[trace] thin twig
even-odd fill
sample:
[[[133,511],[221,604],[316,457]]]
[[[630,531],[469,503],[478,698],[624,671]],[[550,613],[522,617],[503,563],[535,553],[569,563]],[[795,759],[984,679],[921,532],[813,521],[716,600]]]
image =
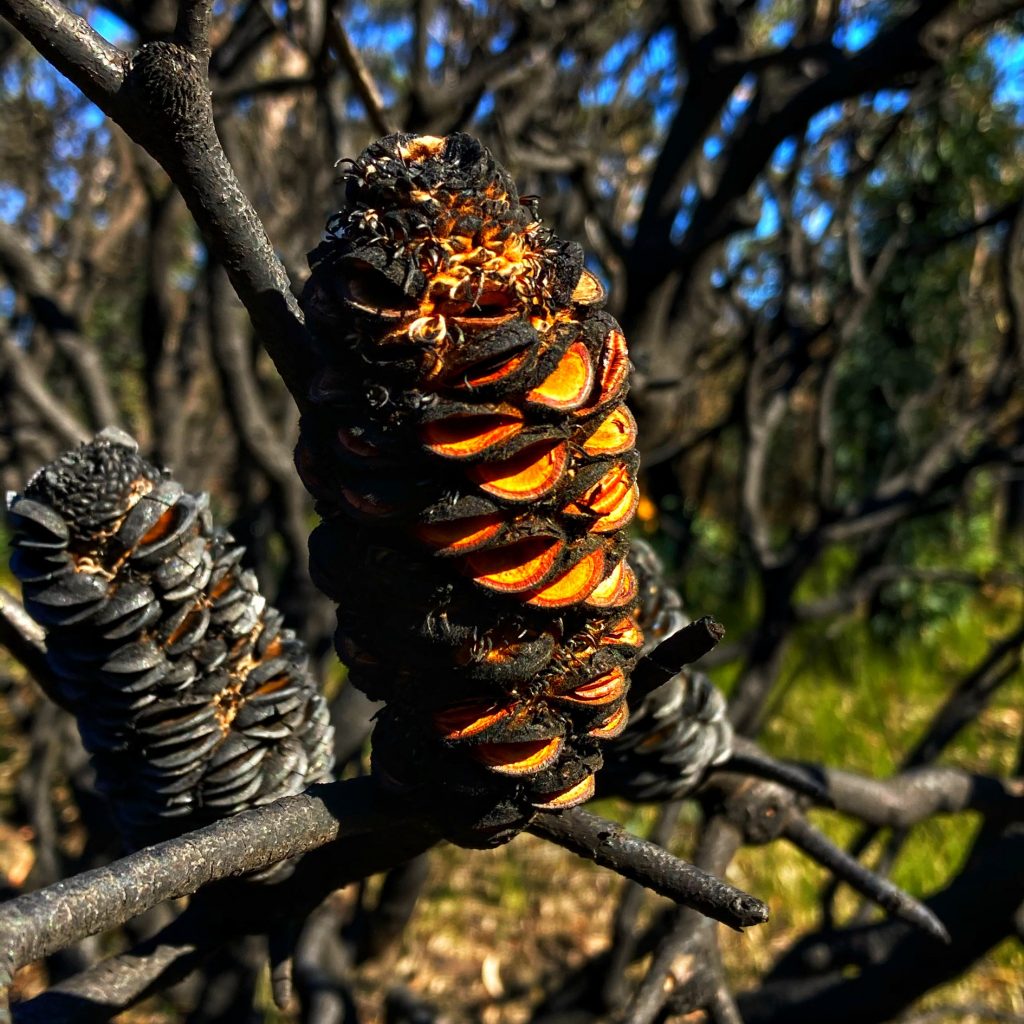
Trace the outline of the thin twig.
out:
[[[792,815],[786,822],[783,833],[799,849],[870,900],[889,912],[913,924],[938,940],[948,944],[951,940],[947,929],[932,911],[891,882],[866,868],[858,861],[830,842],[800,815]]]
[[[681,904],[737,930],[766,922],[769,914],[767,905],[755,897],[736,888],[693,865],[678,859],[656,845],[631,834],[615,823],[578,809],[557,812],[542,812],[528,827],[528,831],[596,862]]]
[[[632,999],[618,1019],[626,1024],[650,1024],[658,1017],[668,998],[676,989],[706,982],[711,990],[710,995],[720,987],[722,968],[718,954],[715,931],[710,921],[687,909],[680,909],[676,913],[672,930],[659,945],[650,966]],[[725,816],[715,816],[708,823],[702,835],[695,859],[711,870],[723,873],[740,846],[742,833]],[[686,965],[687,977],[676,976],[672,973],[680,962]]]
[[[397,127],[388,114],[384,101],[370,71],[351,39],[339,15],[336,14],[328,20],[327,29],[328,37],[341,62],[349,72],[356,92],[367,114],[368,119],[378,133],[386,135],[396,131]]]
[[[640,659],[632,674],[629,697],[631,706],[638,704],[646,695],[672,678],[685,666],[698,660],[714,648],[725,634],[724,628],[710,617],[706,616],[687,625],[666,639],[647,655]]]
[[[824,782],[821,770],[809,766],[789,764],[772,758],[751,741],[742,736],[735,736],[733,740],[734,749],[728,760],[719,766],[721,770],[744,774],[777,782],[794,792],[808,797],[820,806],[830,808],[834,806],[833,799]]]
[[[61,690],[52,679],[52,674],[46,658],[45,635],[41,627],[30,618],[18,600],[0,588],[0,642],[29,673],[50,700],[64,708],[64,703],[57,697]]]

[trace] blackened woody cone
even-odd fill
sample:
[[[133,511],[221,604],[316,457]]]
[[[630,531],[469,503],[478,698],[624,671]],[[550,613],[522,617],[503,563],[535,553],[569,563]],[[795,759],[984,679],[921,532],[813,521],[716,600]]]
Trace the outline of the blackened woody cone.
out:
[[[128,845],[142,846],[299,791],[328,777],[332,767],[332,736],[326,706],[306,668],[304,648],[260,594],[254,575],[239,566],[243,551],[226,532],[213,526],[206,494],[191,494],[139,455],[134,440],[119,431],[108,430],[37,471],[21,495],[8,495],[8,521],[13,530],[11,569],[22,585],[26,610],[47,630],[47,657],[57,683],[59,698],[74,713],[95,767],[98,787],[106,794]]]
[[[692,792],[704,779],[709,770],[726,762],[733,753],[734,737],[724,697],[706,675],[688,666],[645,696],[632,713],[628,728],[610,744],[598,781],[600,795],[616,795],[638,801],[660,801],[680,798]],[[638,539],[633,540],[628,557],[639,581],[639,622],[645,636],[644,655],[688,623],[679,593],[665,580],[663,564],[648,543]]]
[[[475,845],[499,841],[523,826],[535,809],[570,807],[591,797],[602,744],[625,727],[627,680],[643,639],[636,620],[637,583],[628,562],[625,532],[637,505],[635,423],[624,403],[630,370],[625,340],[615,320],[600,310],[604,288],[583,266],[582,249],[551,234],[488,151],[467,134],[443,138],[397,134],[373,144],[348,166],[344,208],[329,220],[325,240],[310,256],[312,274],[302,300],[320,359],[309,414],[304,417],[296,463],[323,519],[311,538],[311,570],[320,587],[338,603],[337,647],[355,685],[385,704],[373,734],[373,771],[388,785],[433,803],[457,841]]]

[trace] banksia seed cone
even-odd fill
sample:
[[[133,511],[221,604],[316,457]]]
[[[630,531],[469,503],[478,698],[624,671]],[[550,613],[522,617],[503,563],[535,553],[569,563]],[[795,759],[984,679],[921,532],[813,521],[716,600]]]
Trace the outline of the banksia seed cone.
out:
[[[659,801],[683,797],[699,785],[709,769],[726,761],[732,753],[733,734],[724,697],[705,674],[688,667],[651,693],[633,710],[627,729],[609,745],[599,783],[602,795],[619,795],[635,801]],[[639,580],[640,609],[638,618],[645,637],[644,654],[688,622],[678,592],[665,582],[662,563],[646,541],[633,540],[628,558]]]
[[[298,468],[324,519],[311,538],[311,568],[321,588],[340,604],[337,646],[355,684],[385,704],[374,733],[374,770],[381,779],[450,811],[449,834],[467,844],[495,841],[526,821],[534,808],[569,807],[591,796],[602,743],[625,727],[627,679],[642,640],[634,614],[637,592],[624,533],[637,505],[635,424],[624,403],[629,367],[625,341],[616,321],[599,309],[604,289],[584,267],[580,246],[553,237],[486,149],[468,135],[444,137],[392,135],[370,146],[348,169],[344,208],[328,222],[326,241],[311,254],[312,275],[302,299],[321,360],[297,454]]]
[[[30,481],[23,496],[9,497],[9,520],[14,532],[11,568],[22,584],[26,610],[47,630],[47,656],[59,691],[54,695],[76,715],[83,741],[93,758],[99,788],[107,795],[127,843],[142,846],[300,790],[330,775],[333,738],[326,707],[306,669],[304,648],[260,594],[253,574],[239,567],[243,552],[225,531],[213,528],[206,494],[192,495],[139,455],[134,440],[118,431],[108,430],[44,467]]]

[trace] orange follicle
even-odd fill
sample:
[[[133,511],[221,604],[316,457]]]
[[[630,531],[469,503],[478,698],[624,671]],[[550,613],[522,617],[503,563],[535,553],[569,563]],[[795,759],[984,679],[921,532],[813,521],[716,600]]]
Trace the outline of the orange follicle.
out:
[[[636,596],[638,587],[635,574],[623,558],[590,594],[586,603],[597,608],[614,608],[629,604]]]
[[[644,638],[641,629],[632,615],[626,615],[622,619],[607,627],[600,638],[600,645],[623,645],[638,648],[642,646]]]
[[[605,299],[606,291],[602,283],[593,273],[584,269],[571,297],[572,302],[581,305],[593,305]]]
[[[464,377],[461,383],[465,386],[471,388],[478,388],[504,379],[517,371],[531,354],[528,349],[496,363],[486,363],[482,366],[472,368]]]
[[[592,488],[565,509],[568,513],[592,514],[598,517],[590,524],[589,531],[598,533],[615,531],[626,525],[633,516],[639,497],[639,490],[628,467],[621,463],[611,467]]]
[[[452,417],[427,424],[422,428],[421,435],[425,446],[436,454],[455,459],[470,458],[518,435],[523,428],[522,417],[515,413],[468,415]]]
[[[627,705],[624,703],[603,722],[589,731],[588,735],[592,737],[605,740],[614,738],[622,733],[628,723],[629,714]]]
[[[615,667],[610,671],[573,690],[559,696],[561,700],[593,706],[611,703],[622,697],[625,692],[626,684],[625,676],[621,668]]]
[[[600,368],[597,384],[589,400],[583,405],[573,410],[573,416],[580,417],[588,415],[620,394],[628,376],[630,366],[625,338],[621,332],[613,329],[609,331],[605,338],[600,361]]]
[[[594,369],[588,350],[583,342],[577,341],[570,346],[550,375],[539,385],[526,395],[526,402],[561,411],[573,410],[585,402],[591,391],[594,380]]]
[[[556,538],[543,536],[526,538],[511,544],[467,555],[463,562],[464,571],[480,584],[490,589],[505,593],[517,593],[532,589],[540,584],[553,568],[564,546],[564,542]]]
[[[433,722],[435,727],[445,740],[452,741],[465,739],[478,735],[505,718],[513,711],[514,705],[503,706],[473,702],[459,705],[436,712],[433,716]]]
[[[177,518],[177,507],[172,507],[163,513],[138,542],[137,546],[142,547],[169,536],[175,525]]]
[[[508,501],[525,502],[538,500],[555,488],[560,480],[568,460],[568,445],[564,442],[545,440],[527,446],[511,458],[498,462],[481,464],[470,468],[468,474],[485,492]]]
[[[611,330],[606,338],[602,359],[600,380],[602,402],[619,393],[625,383],[629,368],[628,347],[624,336],[619,330]]]
[[[516,776],[533,774],[541,771],[552,765],[558,759],[563,743],[561,736],[548,739],[508,743],[486,743],[470,748],[470,752],[474,758],[492,770],[504,774]]]
[[[187,615],[169,635],[164,642],[164,647],[171,647],[175,644],[195,626],[201,613],[201,608],[197,605],[195,609]]]
[[[459,554],[472,552],[486,544],[499,533],[505,522],[504,516],[499,513],[469,517],[446,522],[416,525],[414,531],[419,539],[440,554]]]
[[[595,456],[620,454],[633,448],[636,440],[637,430],[635,420],[626,406],[622,404],[615,407],[583,444],[582,448],[585,453]]]
[[[603,550],[599,548],[594,550],[528,598],[527,603],[536,607],[555,608],[576,604],[583,600],[599,583],[604,570],[605,556]]]
[[[596,787],[594,775],[590,774],[578,783],[566,789],[550,795],[546,800],[533,802],[533,806],[539,809],[548,810],[559,810],[569,808],[585,802],[593,797]]]

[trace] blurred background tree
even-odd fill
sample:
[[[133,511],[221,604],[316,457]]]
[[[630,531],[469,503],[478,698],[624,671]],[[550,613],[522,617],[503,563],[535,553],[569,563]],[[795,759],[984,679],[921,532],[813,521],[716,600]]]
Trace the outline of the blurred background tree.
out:
[[[218,134],[297,289],[327,213],[337,206],[334,164],[386,131],[473,132],[491,146],[560,235],[582,241],[629,339],[635,370],[632,398],[645,455],[640,529],[657,543],[694,613],[715,613],[729,637],[712,658],[740,731],[764,735],[775,752],[879,773],[944,757],[990,774],[1020,773],[1024,564],[1024,4],[1006,0],[954,3],[902,0],[658,0],[425,0],[421,3],[233,0],[214,4],[210,77]],[[41,462],[108,423],[126,427],[189,488],[210,490],[220,518],[247,547],[267,595],[324,658],[324,676],[340,682],[329,652],[334,611],[309,583],[305,554],[312,509],[291,465],[298,417],[227,281],[165,173],[12,31],[0,23],[0,461],[4,487],[18,488]],[[992,838],[957,824],[919,827],[896,865],[896,878],[921,893],[943,887]],[[73,5],[103,36],[129,48],[171,37],[177,6],[169,0],[117,0]],[[1010,942],[965,984],[973,1003],[990,984],[993,1008],[1024,1013],[1020,994],[998,980],[1024,972],[1019,942]],[[812,924],[816,896],[809,882],[775,933]],[[968,956],[907,987],[901,1007],[967,966]],[[760,853],[746,884],[773,892],[781,863]],[[11,724],[11,751],[30,742]],[[756,966],[772,960],[766,937]],[[890,864],[904,837],[888,841]],[[8,756],[8,787],[20,760]]]

